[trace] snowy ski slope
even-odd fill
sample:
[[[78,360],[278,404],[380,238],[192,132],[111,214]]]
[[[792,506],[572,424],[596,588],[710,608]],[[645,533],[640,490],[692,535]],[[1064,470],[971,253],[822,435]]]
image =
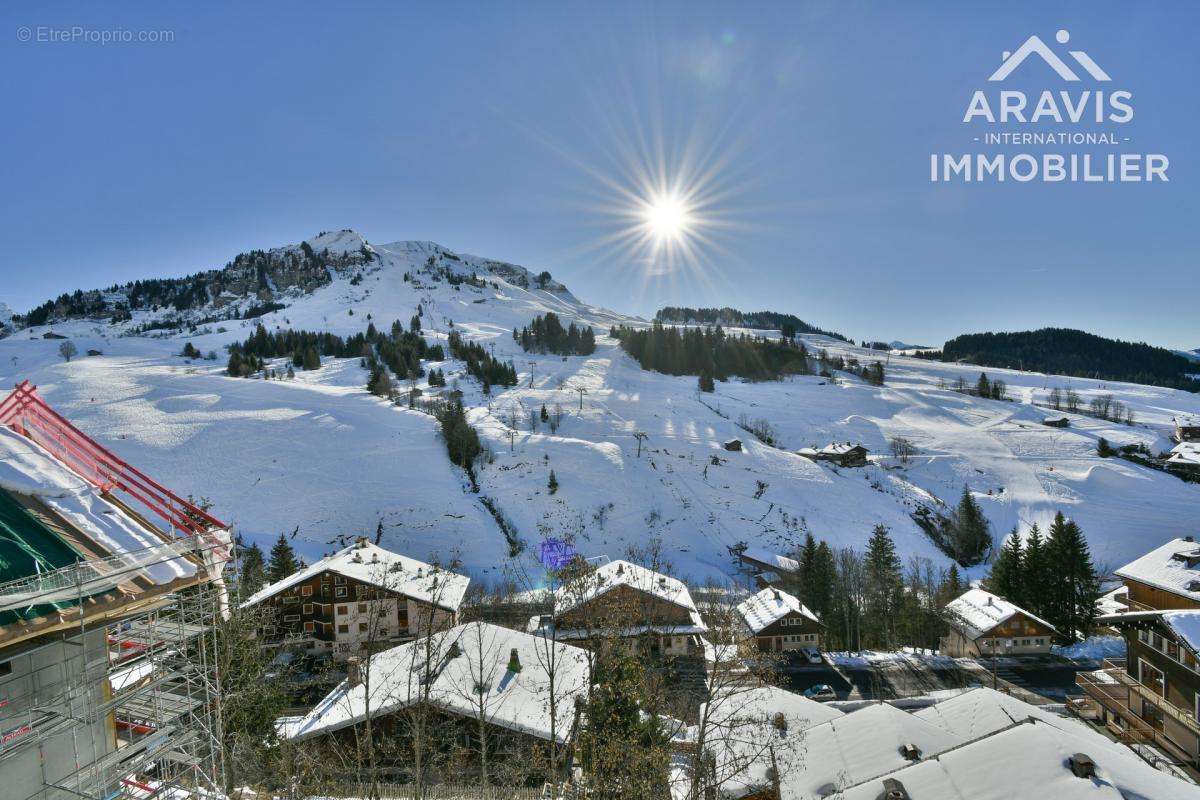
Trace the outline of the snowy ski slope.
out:
[[[382,545],[425,560],[458,558],[476,578],[500,578],[509,549],[501,530],[479,499],[488,497],[527,543],[569,534],[586,555],[619,556],[659,536],[677,575],[699,580],[732,572],[728,547],[740,541],[777,551],[791,548],[808,530],[838,546],[861,546],[877,522],[890,526],[901,553],[947,562],[908,516],[919,505],[954,504],[965,483],[974,491],[999,537],[1016,524],[1046,523],[1058,508],[1080,521],[1099,564],[1115,566],[1172,537],[1196,533],[1200,487],[1119,459],[1101,459],[1094,453],[1100,436],[1117,445],[1143,441],[1153,450],[1167,449],[1172,417],[1200,414],[1200,397],[1181,391],[990,369],[1007,383],[1014,402],[983,400],[944,389],[960,376],[973,385],[979,368],[890,356],[885,387],[872,387],[845,373],[834,383],[809,375],[771,383],[719,382],[715,394],[697,395],[695,379],[642,371],[606,334],[610,324],[645,322],[584,304],[552,280],[543,291],[521,267],[450,252],[430,242],[372,245],[375,257],[365,268],[332,274],[332,283],[307,294],[283,292],[288,307],[257,319],[206,324],[193,334],[129,334],[151,316],[139,311],[131,323],[72,321],[51,327],[75,340],[81,354],[68,364],[58,356],[59,341],[41,339],[47,327],[22,330],[0,341],[0,382],[32,379],[50,402],[123,457],[181,492],[203,497],[244,536],[262,542],[295,530],[295,545],[311,559],[336,548],[340,538],[382,531]],[[284,382],[225,377],[226,344],[246,338],[257,324],[349,334],[411,318],[420,303],[426,338],[443,341],[451,330],[493,346],[497,356],[515,361],[520,384],[487,397],[454,360],[440,365],[464,392],[470,415],[492,455],[479,469],[480,495],[448,461],[433,418],[371,397],[357,359],[326,359],[321,369]],[[586,357],[525,354],[509,334],[546,310],[597,328],[597,353]],[[1138,416],[1133,428],[1074,415],[1068,430],[1041,426],[1049,388],[1069,385],[1085,398],[1110,392]],[[862,442],[875,458],[867,468],[839,470],[803,459],[791,451],[836,440]],[[769,420],[781,447],[764,446],[735,424],[742,417]],[[357,250],[365,243],[356,233],[338,232],[309,240],[314,248]],[[814,335],[806,343],[866,360],[878,354]],[[909,437],[919,452],[903,466],[887,454],[893,436]],[[562,413],[558,431],[529,421],[543,404]],[[178,355],[186,340],[218,358],[190,362]],[[482,277],[485,286],[451,285],[445,275]],[[743,452],[724,451],[722,441],[742,438]],[[560,486],[552,496],[546,486],[551,468]],[[640,458],[635,432],[647,433]]]

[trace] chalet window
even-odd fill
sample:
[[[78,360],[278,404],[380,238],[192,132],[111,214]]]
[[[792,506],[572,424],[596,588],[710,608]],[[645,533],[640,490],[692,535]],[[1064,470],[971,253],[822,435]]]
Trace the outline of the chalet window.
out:
[[[348,612],[348,607],[345,605],[338,605],[337,608],[337,613],[340,615],[346,615]]]
[[[359,603],[357,609],[359,613],[366,613],[368,609],[367,604],[363,603]]]
[[[321,589],[321,593],[323,597],[328,597],[331,591],[331,587],[326,584],[322,584]]]
[[[367,632],[368,627],[366,623],[359,623],[358,627],[359,633],[363,633]]]
[[[11,661],[7,661],[0,664],[0,676],[12,674],[13,669]]]
[[[299,603],[299,598],[295,596],[291,595],[286,595],[283,599],[284,605],[291,605]]]
[[[335,584],[340,585],[344,585],[346,581],[344,576],[339,575],[335,577]]]
[[[312,615],[314,612],[314,605],[311,603],[305,603],[302,608],[302,613],[305,615]]]
[[[315,631],[315,627],[314,623],[310,621],[304,623],[303,629],[305,633],[312,633]]]
[[[283,622],[297,622],[300,620],[300,616],[295,614],[287,615],[283,616]]]
[[[312,586],[306,585],[301,588],[301,593],[303,597],[308,597],[312,595]]]
[[[1144,629],[1138,629],[1138,638],[1140,642],[1149,644],[1150,640],[1150,634],[1148,630]]]
[[[335,596],[339,598],[343,598],[347,596],[347,589],[343,586],[338,586],[335,591]]]
[[[339,634],[345,634],[349,632],[349,626],[346,624],[341,624],[336,627]]]
[[[1173,641],[1168,641],[1166,644],[1166,651],[1168,656],[1173,659],[1179,660],[1179,647],[1177,643]]]
[[[1162,651],[1164,649],[1163,644],[1163,637],[1157,633],[1153,633],[1153,647],[1158,650]]]

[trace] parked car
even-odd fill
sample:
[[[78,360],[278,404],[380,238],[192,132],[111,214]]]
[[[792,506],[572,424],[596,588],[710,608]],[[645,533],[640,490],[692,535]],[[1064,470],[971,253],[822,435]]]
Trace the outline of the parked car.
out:
[[[809,663],[818,665],[824,662],[820,653],[816,648],[811,647],[803,649],[803,654],[807,659]]]
[[[818,684],[807,689],[802,693],[807,698],[822,702],[836,699],[836,695],[832,687],[826,684]]]

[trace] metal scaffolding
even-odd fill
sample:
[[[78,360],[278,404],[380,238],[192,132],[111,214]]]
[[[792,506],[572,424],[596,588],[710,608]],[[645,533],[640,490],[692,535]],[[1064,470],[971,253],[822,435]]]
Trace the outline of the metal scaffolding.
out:
[[[30,668],[0,676],[0,795],[18,800],[81,798],[92,800],[210,797],[221,790],[221,724],[216,620],[223,609],[224,588],[219,575],[223,560],[211,559],[211,544],[196,536],[132,554],[86,562],[0,586],[0,608],[31,607],[51,601],[72,603],[65,613],[79,618],[17,649]],[[193,584],[164,593],[156,587],[128,594],[116,607],[94,604],[88,599],[101,591],[138,579],[149,565],[185,558],[197,566]],[[40,779],[29,779],[33,770],[40,770]]]

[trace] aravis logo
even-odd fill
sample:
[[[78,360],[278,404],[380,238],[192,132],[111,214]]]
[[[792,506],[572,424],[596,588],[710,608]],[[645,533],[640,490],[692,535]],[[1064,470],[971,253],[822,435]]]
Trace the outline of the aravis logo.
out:
[[[1004,51],[1002,55],[1002,65],[989,77],[989,81],[1003,81],[1017,69],[1030,55],[1037,55],[1065,81],[1080,81],[1080,76],[1037,36],[1033,34],[1014,52]],[[1069,54],[1096,81],[1111,81],[1110,76],[1083,50],[1070,50]],[[1071,38],[1069,32],[1065,29],[1057,31],[1056,40],[1059,44],[1067,44]]]
[[[1133,93],[1123,88],[1111,87],[1112,77],[1084,50],[1064,48],[1058,53],[1037,35],[1031,35],[1014,51],[1003,51],[1000,66],[989,75],[986,85],[973,91],[960,122],[969,127],[975,145],[996,147],[996,152],[932,153],[929,160],[931,182],[1056,182],[1111,183],[1167,181],[1168,157],[1155,153],[1121,152],[1132,141],[1127,129],[1134,118]],[[1054,37],[1059,46],[1069,44],[1072,35],[1063,28]],[[1048,77],[1053,86],[1029,91],[1023,87],[1044,81]],[[1039,152],[1012,152],[1019,147],[1044,149]],[[1052,147],[1066,152],[1047,151]]]

